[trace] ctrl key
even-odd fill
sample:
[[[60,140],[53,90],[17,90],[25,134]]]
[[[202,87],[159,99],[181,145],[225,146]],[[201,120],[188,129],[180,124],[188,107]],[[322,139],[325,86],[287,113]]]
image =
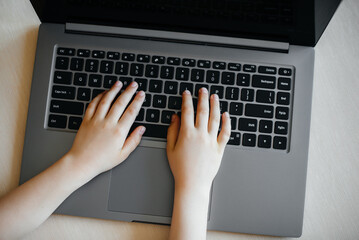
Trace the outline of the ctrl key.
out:
[[[67,122],[67,116],[58,115],[50,114],[48,120],[48,127],[55,128],[66,128]]]
[[[240,145],[240,133],[236,132],[232,132],[230,136],[230,138],[228,142],[228,144],[233,145]]]

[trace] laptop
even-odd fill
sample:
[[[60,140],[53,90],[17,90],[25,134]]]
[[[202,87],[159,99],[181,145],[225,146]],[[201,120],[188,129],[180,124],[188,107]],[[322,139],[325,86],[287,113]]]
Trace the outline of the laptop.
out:
[[[109,88],[117,81],[122,81],[126,87],[131,81],[139,82],[139,89],[146,91],[146,100],[133,126],[145,125],[147,130],[140,145],[127,160],[113,169],[98,176],[75,192],[59,206],[55,213],[69,215],[145,223],[170,224],[173,204],[174,182],[166,157],[166,136],[171,114],[180,112],[182,92],[187,89],[192,92],[196,102],[198,88],[205,87],[212,93],[217,93],[220,99],[221,111],[228,111],[231,117],[232,129],[231,137],[225,151],[220,169],[213,183],[208,215],[208,230],[214,230],[276,236],[299,237],[302,232],[308,153],[314,60],[314,47],[322,34],[341,0],[271,0],[207,0],[178,1],[108,0],[97,1],[87,0],[62,0],[56,1],[30,0],[42,23],[39,29],[21,170],[20,184],[44,170],[64,155],[70,148],[89,102],[99,93]]]

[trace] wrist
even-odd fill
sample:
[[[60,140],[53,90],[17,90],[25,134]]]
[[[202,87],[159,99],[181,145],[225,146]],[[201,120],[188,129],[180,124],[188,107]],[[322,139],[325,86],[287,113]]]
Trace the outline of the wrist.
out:
[[[181,195],[192,196],[199,199],[205,200],[209,199],[210,192],[212,184],[185,184],[182,182],[175,182],[175,193]]]

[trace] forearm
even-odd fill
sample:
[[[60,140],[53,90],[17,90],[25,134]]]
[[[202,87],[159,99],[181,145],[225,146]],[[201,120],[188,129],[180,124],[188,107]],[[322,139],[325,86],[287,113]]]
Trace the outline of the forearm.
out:
[[[82,174],[79,174],[73,166],[73,162],[68,155],[60,159],[60,160],[50,167],[14,190],[0,200],[0,239],[12,239],[20,237],[36,228],[47,219],[60,204],[75,190],[91,179],[86,177]]]
[[[170,234],[170,240],[189,240],[193,239],[197,240],[206,239],[207,223],[208,210],[209,198],[210,187],[202,188],[185,188],[177,186],[175,188],[175,195],[173,211],[171,227]]]

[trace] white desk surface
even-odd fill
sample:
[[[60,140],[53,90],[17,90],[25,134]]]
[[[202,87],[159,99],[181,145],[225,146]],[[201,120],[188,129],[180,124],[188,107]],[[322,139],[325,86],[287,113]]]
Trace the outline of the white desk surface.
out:
[[[315,74],[312,111],[310,145],[303,233],[301,239],[359,239],[359,47],[359,0],[344,0],[337,11],[316,47]],[[0,197],[18,185],[25,129],[38,29],[40,22],[29,1],[25,0],[0,0]],[[132,239],[167,239],[169,227],[163,226],[54,215],[35,231],[24,238],[27,239]],[[209,231],[207,239],[272,239],[272,237],[216,232]]]

